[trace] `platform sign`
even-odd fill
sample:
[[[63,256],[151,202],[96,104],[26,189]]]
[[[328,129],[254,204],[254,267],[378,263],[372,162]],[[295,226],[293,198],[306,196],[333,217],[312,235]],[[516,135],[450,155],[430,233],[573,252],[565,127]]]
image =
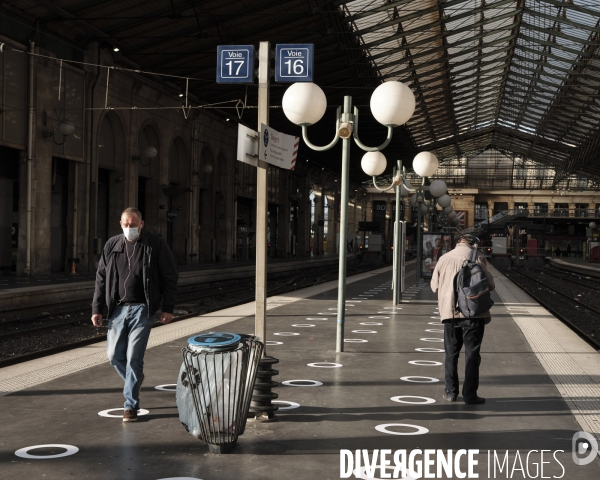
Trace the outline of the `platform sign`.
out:
[[[281,133],[266,125],[261,123],[261,131],[259,147],[259,158],[268,163],[286,169],[294,170],[296,162],[299,144],[299,137],[294,136]]]
[[[276,44],[276,51],[275,74],[275,81],[280,83],[309,82],[313,82],[314,46],[313,44]]]
[[[242,45],[224,46],[222,45],[217,47],[217,83],[253,83],[253,79],[254,71],[253,67],[254,59],[254,45]]]
[[[258,165],[258,132],[251,129],[240,124],[238,126],[237,160],[257,167]]]

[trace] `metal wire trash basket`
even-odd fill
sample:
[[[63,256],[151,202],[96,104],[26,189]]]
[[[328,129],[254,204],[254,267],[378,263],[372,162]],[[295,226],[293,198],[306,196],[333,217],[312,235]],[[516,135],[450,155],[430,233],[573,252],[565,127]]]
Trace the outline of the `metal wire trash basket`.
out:
[[[177,404],[181,422],[190,434],[207,442],[211,453],[228,453],[236,447],[238,436],[244,433],[259,362],[265,346],[253,336],[221,332],[212,333],[195,336],[188,339],[188,345],[182,349],[183,361],[177,383]]]

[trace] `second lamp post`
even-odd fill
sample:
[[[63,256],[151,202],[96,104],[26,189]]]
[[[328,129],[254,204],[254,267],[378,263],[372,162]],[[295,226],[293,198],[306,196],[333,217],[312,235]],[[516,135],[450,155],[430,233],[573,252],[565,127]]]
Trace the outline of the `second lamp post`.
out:
[[[307,135],[307,127],[319,121],[325,113],[327,102],[324,92],[315,83],[295,83],[288,88],[283,96],[282,107],[287,118],[292,122],[302,127],[303,138],[308,147],[317,151],[329,150],[342,138],[341,206],[340,210],[339,261],[337,315],[336,352],[344,351],[344,331],[345,315],[347,244],[347,218],[350,150],[350,138],[353,137],[355,142],[362,150],[372,152],[382,150],[390,143],[394,127],[404,124],[412,117],[415,107],[415,99],[411,90],[401,82],[391,81],[382,84],[373,91],[370,103],[372,113],[377,121],[388,128],[387,139],[379,147],[368,147],[361,142],[358,136],[358,108],[352,109],[352,97],[344,96],[343,112],[338,106],[334,139],[327,146],[316,146],[309,141]]]

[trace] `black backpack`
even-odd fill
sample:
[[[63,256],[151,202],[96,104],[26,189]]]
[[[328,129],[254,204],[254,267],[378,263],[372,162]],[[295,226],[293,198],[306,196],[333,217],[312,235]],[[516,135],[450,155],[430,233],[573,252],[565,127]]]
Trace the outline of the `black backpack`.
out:
[[[467,318],[476,318],[489,311],[494,303],[491,298],[491,294],[487,278],[480,264],[476,263],[477,255],[477,250],[475,247],[472,251],[469,259],[464,261],[462,268],[458,271],[454,278],[455,308]]]

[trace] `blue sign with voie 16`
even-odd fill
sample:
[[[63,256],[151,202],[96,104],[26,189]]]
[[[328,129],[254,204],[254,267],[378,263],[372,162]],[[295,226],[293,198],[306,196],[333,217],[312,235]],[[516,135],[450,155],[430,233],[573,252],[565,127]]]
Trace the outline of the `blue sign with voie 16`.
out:
[[[217,46],[217,83],[253,83],[253,77],[254,71],[253,67],[254,59],[254,45],[234,45],[232,46]]]
[[[283,83],[302,82],[313,82],[314,44],[276,44],[275,81]]]

